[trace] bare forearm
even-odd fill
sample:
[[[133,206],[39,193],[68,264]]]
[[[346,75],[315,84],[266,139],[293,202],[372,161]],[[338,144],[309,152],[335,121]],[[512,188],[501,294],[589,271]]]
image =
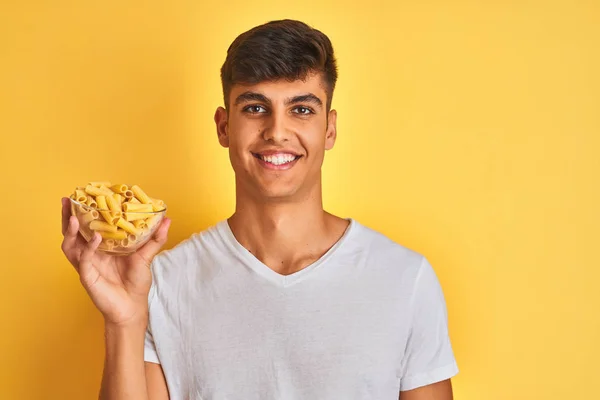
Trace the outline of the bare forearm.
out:
[[[106,349],[104,370],[100,395],[100,400],[147,400],[148,396],[146,382],[144,360],[144,342],[146,323],[145,321],[126,327],[121,327],[105,325],[105,335]]]

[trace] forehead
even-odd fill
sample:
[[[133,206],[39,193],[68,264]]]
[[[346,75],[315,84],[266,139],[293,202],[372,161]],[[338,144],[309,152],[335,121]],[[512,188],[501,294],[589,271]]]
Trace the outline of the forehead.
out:
[[[231,89],[229,97],[230,104],[234,104],[236,98],[241,94],[249,91],[259,93],[267,97],[273,102],[278,102],[296,96],[311,93],[319,98],[325,104],[327,95],[324,81],[321,74],[314,73],[309,75],[306,79],[290,81],[283,79],[272,81],[265,81],[250,85],[246,84],[234,84]]]

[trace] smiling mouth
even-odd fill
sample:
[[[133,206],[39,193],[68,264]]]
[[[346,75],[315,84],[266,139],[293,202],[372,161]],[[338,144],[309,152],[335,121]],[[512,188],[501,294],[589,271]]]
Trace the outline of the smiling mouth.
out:
[[[255,153],[252,153],[254,157],[267,163],[277,166],[279,166],[291,163],[297,160],[303,156],[299,155],[287,154],[263,155]]]

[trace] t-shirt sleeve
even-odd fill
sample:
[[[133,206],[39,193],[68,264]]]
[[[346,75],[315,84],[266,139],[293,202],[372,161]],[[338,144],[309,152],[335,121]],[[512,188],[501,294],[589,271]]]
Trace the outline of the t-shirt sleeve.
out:
[[[153,363],[160,364],[154,340],[152,333],[151,324],[151,319],[149,318],[148,324],[145,335],[144,350],[144,361]],[[148,297],[148,301],[149,313],[151,316],[151,307],[152,301],[155,291],[154,276],[153,278],[153,282],[150,289]]]
[[[153,363],[160,364],[160,363],[150,328],[148,325],[145,336],[144,351],[144,361]]]
[[[405,391],[431,384],[451,378],[458,373],[458,367],[453,352],[449,336],[447,310],[441,286],[433,269],[427,260],[423,257],[416,281],[411,301],[412,309],[412,321],[405,352],[401,367],[401,375],[400,390]]]

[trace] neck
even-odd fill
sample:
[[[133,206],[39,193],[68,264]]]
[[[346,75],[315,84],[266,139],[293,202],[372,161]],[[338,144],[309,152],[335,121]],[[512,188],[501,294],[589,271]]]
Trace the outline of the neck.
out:
[[[248,196],[238,190],[236,194],[236,211],[228,220],[230,228],[239,242],[263,263],[280,274],[287,275],[297,271],[309,265],[320,257],[340,238],[347,226],[347,222],[324,211],[322,204],[321,188],[319,184],[307,195],[293,201],[267,201]]]

